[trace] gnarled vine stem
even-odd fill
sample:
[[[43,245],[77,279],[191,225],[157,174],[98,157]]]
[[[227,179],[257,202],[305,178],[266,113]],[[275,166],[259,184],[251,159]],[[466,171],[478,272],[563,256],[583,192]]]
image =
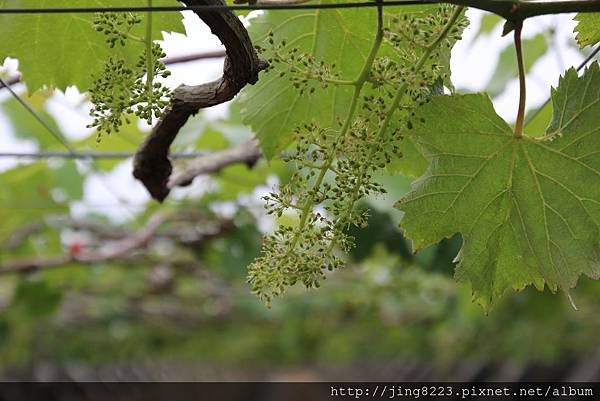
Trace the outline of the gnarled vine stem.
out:
[[[180,130],[191,116],[197,113],[200,109],[210,107],[231,100],[245,85],[257,83],[259,72],[267,67],[267,62],[258,58],[246,29],[232,11],[194,11],[221,41],[227,50],[222,77],[217,80],[197,86],[182,85],[174,91],[172,100],[160,120],[138,150],[134,158],[134,176],[143,183],[154,199],[162,202],[170,192],[168,181],[173,169],[168,157],[169,148]],[[181,0],[186,6],[209,5],[223,5],[222,0]]]

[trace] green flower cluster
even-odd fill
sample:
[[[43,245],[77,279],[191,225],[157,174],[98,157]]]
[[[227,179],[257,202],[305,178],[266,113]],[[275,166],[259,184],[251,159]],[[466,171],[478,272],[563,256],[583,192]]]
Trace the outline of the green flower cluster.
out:
[[[334,71],[335,66],[286,47],[285,41],[276,44],[271,33],[267,38],[267,49],[260,49],[268,54],[271,65],[278,67],[280,76],[288,76],[291,84],[303,94],[315,86],[348,85],[355,87],[356,112],[350,111],[346,120],[339,118],[333,127],[322,127],[314,123],[303,124],[295,129],[296,149],[286,160],[295,163],[297,168],[290,181],[265,197],[267,213],[293,222],[280,225],[274,233],[265,238],[261,256],[249,267],[248,280],[256,294],[267,302],[284,293],[286,288],[299,282],[308,287],[319,287],[327,271],[344,265],[344,255],[353,247],[353,239],[347,233],[351,226],[363,227],[367,225],[368,213],[356,206],[361,199],[385,194],[385,190],[374,178],[375,174],[384,169],[396,158],[401,157],[402,131],[409,123],[414,109],[439,92],[440,82],[449,84],[447,73],[440,66],[440,61],[449,57],[449,49],[460,34],[464,23],[462,19],[449,31],[446,27],[451,19],[453,7],[441,6],[430,15],[412,15],[405,18],[388,18],[380,36],[387,49],[384,55],[367,60],[366,77],[351,81],[342,80]],[[382,50],[377,44],[375,50]]]
[[[131,13],[122,14],[110,13],[97,13],[93,21],[94,29],[98,32],[104,33],[106,36],[106,42],[112,49],[118,44],[121,46],[125,46],[127,39],[132,37],[131,31],[134,26],[141,23],[142,19],[139,15]]]
[[[160,82],[153,81],[155,77],[167,78],[170,74],[162,60],[166,55],[159,44],[152,42],[150,55],[145,49],[134,66],[121,57],[110,57],[105,63],[102,73],[98,75],[89,91],[93,107],[89,113],[94,119],[88,127],[97,129],[99,141],[102,133],[118,132],[123,123],[131,124],[131,115],[144,120],[150,125],[154,118],[159,118],[171,99],[171,91]],[[127,40],[141,41],[150,40],[135,37],[130,33],[133,26],[141,22],[141,18],[132,14],[99,14],[94,21],[95,30],[105,33],[107,44],[112,48],[116,46],[127,46]],[[152,68],[148,72],[150,64]]]
[[[406,85],[410,108],[422,105],[430,99],[432,86],[440,82],[450,84],[449,69],[444,69],[441,64],[448,64],[452,46],[460,37],[467,24],[466,18],[460,18],[441,40],[438,40],[452,14],[453,6],[441,5],[438,12],[417,18],[413,18],[409,15],[390,18],[389,26],[384,29],[384,39],[394,50],[398,59],[397,64],[389,61],[380,65],[376,64],[373,70],[373,79],[380,83],[385,82],[395,85]],[[424,54],[428,54],[427,58],[420,63]]]
[[[256,45],[255,48],[260,53],[269,54],[268,61],[270,65],[267,71],[272,69],[277,65],[287,67],[279,72],[279,78],[288,77],[295,88],[299,90],[301,95],[307,92],[312,95],[318,87],[325,89],[331,84],[337,84],[341,82],[337,73],[335,64],[328,64],[321,60],[317,60],[314,56],[302,52],[297,48],[287,49],[288,44],[286,40],[277,43],[274,39],[274,34],[272,31],[268,33],[266,41],[267,46]]]

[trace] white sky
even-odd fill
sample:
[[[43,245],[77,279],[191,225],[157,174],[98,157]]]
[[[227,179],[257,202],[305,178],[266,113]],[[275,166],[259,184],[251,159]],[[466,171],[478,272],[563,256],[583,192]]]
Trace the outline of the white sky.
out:
[[[528,109],[535,108],[548,98],[551,85],[556,85],[560,74],[569,66],[578,65],[583,58],[572,44],[574,23],[571,15],[537,17],[526,22],[523,32],[523,38],[531,37],[550,26],[555,26],[557,40],[549,45],[549,52],[535,64],[528,77]],[[500,38],[501,25],[490,34],[473,41],[482,13],[476,10],[469,10],[468,14],[471,24],[463,36],[463,40],[454,47],[452,55],[452,79],[456,87],[462,90],[473,91],[482,90],[493,73],[500,52],[507,44],[512,42],[512,36]],[[79,215],[91,210],[110,214],[116,221],[131,218],[149,198],[144,188],[131,175],[131,160],[121,163],[112,173],[102,175],[94,174],[86,181],[84,201],[73,204],[73,213]],[[64,93],[57,93],[48,104],[48,110],[56,119],[64,133],[71,139],[80,139],[89,135],[91,131],[85,128],[89,121],[83,95],[73,88]],[[186,13],[184,20],[187,35],[166,34],[163,46],[168,56],[176,56],[221,48],[220,42],[194,14]],[[171,66],[172,75],[166,83],[171,87],[175,87],[180,83],[197,84],[220,77],[223,63],[219,60],[205,60]],[[510,83],[504,93],[493,100],[498,113],[508,121],[515,121],[518,84],[515,80]],[[2,135],[0,151],[35,151],[35,144],[15,139],[10,124],[0,112],[0,131]],[[204,116],[213,119],[227,114],[227,105],[221,105],[207,111]],[[189,192],[198,192],[206,182],[198,182],[191,188],[177,190],[176,196],[183,196]],[[0,159],[0,171],[15,165],[16,160]],[[14,71],[18,64],[13,60],[9,60],[4,66]],[[0,94],[0,101],[10,95],[4,89]],[[23,89],[17,86],[18,91]]]

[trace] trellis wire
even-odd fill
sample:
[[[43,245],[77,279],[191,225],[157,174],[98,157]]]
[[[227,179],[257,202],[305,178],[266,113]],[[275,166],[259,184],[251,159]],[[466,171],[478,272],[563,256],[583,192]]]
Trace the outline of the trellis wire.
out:
[[[203,5],[181,6],[145,7],[78,7],[56,8],[14,8],[0,9],[0,14],[54,14],[77,13],[102,13],[125,12],[171,12],[194,11],[223,11],[227,10],[234,11],[275,10],[291,10],[324,9],[363,8],[415,5],[420,5],[439,2],[435,0],[392,0],[381,3],[373,2],[340,3],[326,4],[301,4],[293,5],[281,4],[247,5]]]
[[[126,159],[134,156],[134,152],[88,151],[81,151],[70,153],[55,151],[42,151],[38,152],[0,152],[0,158],[19,158],[42,159],[50,159],[54,158],[87,160],[90,159]],[[169,158],[176,159],[191,159],[208,155],[210,152],[192,152],[188,153],[173,153],[169,155]]]

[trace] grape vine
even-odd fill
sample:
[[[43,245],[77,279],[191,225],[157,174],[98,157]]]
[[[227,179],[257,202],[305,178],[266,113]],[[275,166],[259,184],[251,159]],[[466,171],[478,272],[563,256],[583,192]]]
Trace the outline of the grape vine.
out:
[[[329,271],[344,266],[355,243],[350,230],[366,226],[370,215],[361,202],[386,195],[386,187],[376,178],[383,172],[417,178],[394,206],[402,212],[401,229],[415,252],[459,233],[463,245],[457,256],[456,278],[470,282],[475,298],[487,308],[509,288],[520,289],[530,285],[568,293],[581,275],[600,278],[597,261],[600,238],[598,209],[600,165],[593,156],[598,154],[599,73],[598,64],[567,71],[552,92],[553,116],[548,130],[530,126],[526,115],[525,74],[531,66],[522,56],[530,47],[519,39],[524,19],[539,15],[578,10],[577,40],[581,46],[598,44],[598,2],[585,0],[548,2],[455,0],[443,5],[429,2],[393,7],[381,0],[355,5],[325,0],[301,6],[303,13],[267,12],[251,20],[249,29],[219,0],[146,0],[146,6],[190,7],[224,44],[226,57],[221,78],[197,86],[182,85],[172,92],[158,81],[169,76],[161,47],[156,42],[163,31],[183,31],[179,14],[155,13],[142,7],[127,13],[124,0],[97,0],[105,9],[51,10],[70,22],[58,25],[55,18],[36,16],[33,9],[8,11],[28,14],[0,28],[4,36],[17,39],[0,43],[0,54],[19,59],[20,78],[32,93],[41,88],[87,87],[93,106],[91,114],[98,139],[138,119],[151,124],[159,119],[134,155],[134,175],[161,203],[175,186],[186,185],[201,172],[213,172],[236,162],[253,166],[258,158],[274,159],[283,151],[285,160],[295,169],[292,177],[264,197],[267,213],[278,219],[279,228],[265,238],[261,255],[249,266],[247,279],[253,291],[268,304],[296,283],[318,288]],[[515,30],[516,65],[496,86],[501,87],[519,74],[520,94],[515,127],[497,116],[486,94],[457,95],[450,81],[450,51],[466,26],[465,5],[491,11],[507,20],[505,33]],[[253,130],[257,139],[199,161],[200,169],[186,168],[188,174],[174,174],[168,153],[179,131],[197,111],[231,100],[242,91],[237,107],[244,123]],[[44,124],[45,118],[29,107],[28,111]],[[39,28],[29,39],[26,28],[34,25]],[[548,124],[550,117],[541,112],[540,124]],[[69,0],[57,0],[57,5],[70,6]],[[264,68],[271,73],[258,79]],[[82,40],[70,40],[81,32]]]

